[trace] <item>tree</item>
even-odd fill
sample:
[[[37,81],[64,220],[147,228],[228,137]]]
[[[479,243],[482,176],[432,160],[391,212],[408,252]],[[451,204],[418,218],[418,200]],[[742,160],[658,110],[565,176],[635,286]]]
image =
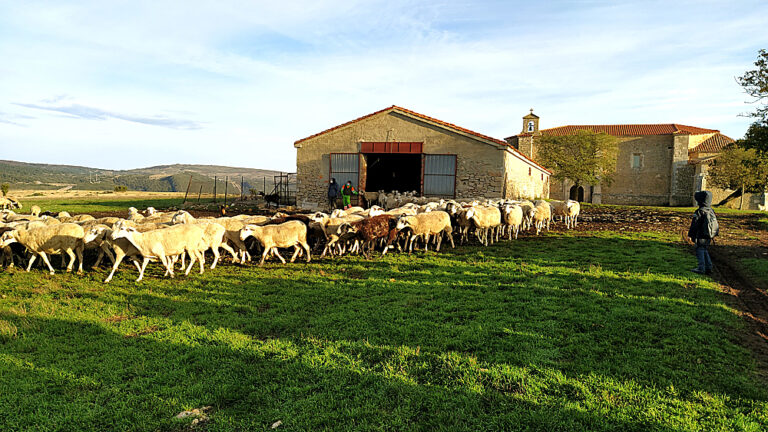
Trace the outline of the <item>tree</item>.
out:
[[[754,149],[764,156],[768,156],[768,121],[758,121],[751,124],[740,143],[743,148]]]
[[[744,195],[748,192],[760,192],[765,190],[768,179],[768,157],[759,153],[754,149],[743,147],[741,141],[726,147],[713,162],[707,174],[710,181],[714,186],[726,189],[741,190],[740,210],[744,208]]]
[[[2,183],[0,186],[0,191],[2,191],[3,196],[6,196],[10,188],[10,187],[9,183]]]
[[[756,69],[745,72],[745,74],[736,78],[737,82],[744,88],[747,94],[756,99],[752,103],[759,103],[755,112],[748,115],[761,119],[763,123],[768,122],[768,105],[763,101],[768,101],[768,51],[761,49],[758,54],[758,58],[755,63]]]
[[[588,184],[603,184],[608,185],[612,183],[616,167],[616,159],[618,151],[618,139],[605,133],[598,133],[587,130],[579,130],[575,134],[562,136],[542,136],[539,143],[538,157],[543,165],[553,171],[553,178],[562,181],[567,179],[573,182],[577,187]]]

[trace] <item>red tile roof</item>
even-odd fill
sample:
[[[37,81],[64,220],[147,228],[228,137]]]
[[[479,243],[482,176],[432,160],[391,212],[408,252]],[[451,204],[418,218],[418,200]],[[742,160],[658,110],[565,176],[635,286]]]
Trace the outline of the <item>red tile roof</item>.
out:
[[[293,144],[297,144],[330,132],[339,129],[384,112],[395,111],[418,118],[433,123],[437,124],[443,127],[471,135],[486,141],[492,142],[501,146],[511,151],[545,172],[551,175],[551,172],[539,164],[517,150],[505,141],[490,137],[450,123],[394,105],[392,106],[372,113],[333,127],[299,140]]]
[[[720,132],[716,130],[677,124],[626,124],[624,125],[570,125],[541,130],[542,134],[556,136],[570,135],[579,130],[591,130],[595,132],[604,132],[610,135],[617,136],[667,135],[676,134],[689,134],[694,135]],[[529,134],[521,134],[520,136],[526,136]]]
[[[734,140],[729,137],[719,133],[718,133],[707,139],[694,148],[688,151],[691,153],[719,153],[726,146],[735,142]]]

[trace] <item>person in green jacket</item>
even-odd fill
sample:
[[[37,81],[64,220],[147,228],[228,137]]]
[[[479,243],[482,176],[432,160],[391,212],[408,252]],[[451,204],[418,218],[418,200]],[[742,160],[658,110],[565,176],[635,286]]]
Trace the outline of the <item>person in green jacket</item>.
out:
[[[343,205],[343,207],[345,210],[351,207],[351,199],[352,195],[358,195],[358,193],[352,185],[351,181],[347,181],[347,183],[343,186],[341,190],[341,194]]]

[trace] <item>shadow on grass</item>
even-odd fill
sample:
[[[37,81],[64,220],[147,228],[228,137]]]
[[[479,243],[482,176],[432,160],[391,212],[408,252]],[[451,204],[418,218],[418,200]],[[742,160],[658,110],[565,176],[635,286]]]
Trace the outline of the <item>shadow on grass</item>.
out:
[[[533,365],[556,368],[570,374],[596,373],[622,380],[634,380],[646,386],[673,386],[691,392],[699,390],[762,399],[766,396],[754,386],[754,364],[735,336],[742,330],[734,312],[725,305],[726,296],[713,285],[680,269],[681,263],[691,259],[674,246],[653,240],[589,239],[568,243],[554,242],[556,249],[529,242],[484,249],[464,248],[453,253],[401,256],[367,261],[354,258],[260,268],[228,268],[177,283],[156,280],[141,286],[119,281],[109,295],[92,293],[94,301],[110,303],[116,308],[130,307],[134,314],[203,326],[210,330],[231,329],[258,339],[314,337],[325,340],[367,341],[379,345],[419,347],[432,353],[455,351],[470,355],[487,364]],[[597,255],[607,246],[624,251],[641,251],[652,256],[641,259],[653,270],[649,273],[627,273],[622,252],[606,256],[598,269],[591,263],[576,264],[569,258],[580,256],[587,246]]]
[[[3,373],[3,385],[16,391],[0,393],[5,408],[0,423],[5,430],[55,430],[66,424],[67,430],[122,429],[139,430],[178,429],[181,422],[171,419],[179,411],[213,404],[212,422],[206,425],[208,430],[262,429],[280,418],[286,427],[302,430],[374,430],[383,429],[416,430],[675,430],[688,425],[666,418],[656,420],[650,411],[681,406],[678,399],[666,391],[648,390],[640,400],[629,398],[627,385],[595,377],[596,383],[583,384],[546,368],[479,367],[469,356],[422,353],[406,347],[382,347],[359,342],[333,342],[306,338],[289,341],[277,340],[260,341],[224,333],[199,334],[194,326],[188,326],[189,333],[181,341],[168,339],[168,329],[161,327],[146,335],[125,334],[108,323],[82,322],[1,313],[0,319],[9,321],[21,330],[23,336],[0,344],[0,369]],[[688,408],[706,417],[705,398]],[[598,389],[604,393],[596,399],[590,392]],[[606,412],[604,402],[613,406]]]

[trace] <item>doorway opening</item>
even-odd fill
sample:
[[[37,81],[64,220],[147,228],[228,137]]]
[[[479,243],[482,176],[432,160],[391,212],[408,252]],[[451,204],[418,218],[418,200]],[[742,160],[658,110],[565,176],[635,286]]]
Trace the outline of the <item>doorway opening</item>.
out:
[[[578,187],[574,185],[570,189],[570,198],[571,200],[575,200],[579,202],[583,202],[584,200],[584,194],[585,192],[583,187],[579,186]]]
[[[398,191],[402,192],[411,191],[416,191],[419,195],[421,192],[421,184],[422,158],[421,154],[406,154],[373,153],[369,154],[365,154],[366,162],[366,179],[365,190],[373,192],[383,190],[386,192]]]

